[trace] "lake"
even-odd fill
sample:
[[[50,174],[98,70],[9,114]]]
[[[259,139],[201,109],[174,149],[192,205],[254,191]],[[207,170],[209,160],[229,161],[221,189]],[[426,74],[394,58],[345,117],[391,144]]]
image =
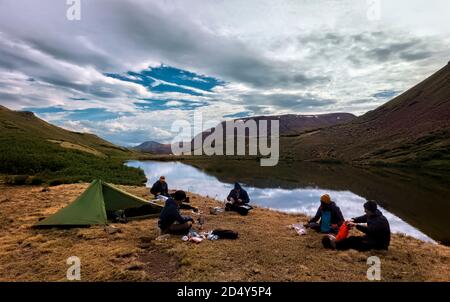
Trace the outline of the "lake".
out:
[[[425,241],[438,241],[449,246],[450,240],[450,216],[448,175],[430,174],[408,170],[378,169],[364,169],[340,165],[329,165],[290,163],[281,163],[275,167],[260,167],[258,161],[244,160],[193,160],[189,162],[129,161],[126,165],[143,169],[148,179],[147,186],[151,186],[161,175],[165,175],[170,189],[180,189],[217,199],[223,201],[233,186],[234,181],[239,181],[249,193],[252,204],[289,213],[303,213],[311,216],[315,214],[322,194],[328,193],[341,209],[346,219],[363,214],[363,203],[370,199],[377,202],[390,223],[392,232],[406,234]]]

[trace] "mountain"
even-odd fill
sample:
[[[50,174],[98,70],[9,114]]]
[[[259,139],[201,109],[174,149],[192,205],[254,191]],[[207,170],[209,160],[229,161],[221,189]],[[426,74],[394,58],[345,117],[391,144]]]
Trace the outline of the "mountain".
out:
[[[288,159],[320,161],[338,161],[362,164],[420,166],[437,167],[450,167],[450,63],[422,82],[385,104],[347,123],[300,134],[294,137],[281,137],[280,142],[280,148],[281,156]]]
[[[242,118],[233,120],[234,121],[240,120],[245,122],[251,119],[255,121],[258,126],[261,120],[265,120],[270,121],[275,120],[279,120],[279,127],[280,135],[294,135],[300,132],[339,124],[351,121],[355,116],[349,113],[330,113],[332,114],[310,115],[301,115],[291,114],[272,116],[259,116]],[[172,154],[172,149],[170,144],[163,144],[152,141],[142,143],[142,144],[133,148],[135,150],[148,153],[165,155],[163,154]],[[202,141],[211,134],[211,131],[215,128],[211,128],[196,135],[196,138],[202,136]],[[217,126],[221,125],[224,130],[226,121],[224,121]],[[224,137],[224,140],[234,136],[233,135]],[[192,149],[194,146],[194,138],[191,142]],[[270,135],[270,128],[267,134]]]
[[[136,152],[115,145],[92,134],[72,132],[48,123],[37,117],[31,112],[14,111],[0,105],[0,175],[19,175],[21,180],[33,177],[33,183],[45,182],[55,183],[75,182],[80,180],[90,181],[97,177],[107,181],[129,184],[141,184],[145,179],[142,171],[124,166],[123,161],[134,156]],[[13,177],[11,181],[16,182]]]
[[[279,120],[279,134],[288,136],[296,134],[303,131],[331,126],[340,124],[348,122],[354,119],[355,115],[348,113],[332,113],[330,114],[308,115],[286,114],[287,115],[264,116],[260,116],[250,117],[239,119],[245,122],[251,119],[256,121],[258,125],[261,120],[265,120],[270,121],[275,120]]]
[[[296,135],[299,133],[315,129],[323,128],[348,122],[354,119],[355,115],[348,113],[330,113],[332,114],[308,115],[287,114],[285,115],[261,116],[249,117],[232,120],[233,121],[241,121],[246,122],[253,119],[258,127],[259,127],[261,121],[268,121],[279,120],[279,135],[288,137],[292,135]],[[236,139],[237,135],[233,134],[229,135],[228,132],[225,136],[225,126],[227,121],[224,121],[215,127],[220,125],[224,131],[224,140]],[[202,136],[203,140],[208,136],[209,136],[214,128],[211,128],[197,135],[196,138]],[[267,135],[270,135],[270,123],[268,122],[268,128]],[[194,146],[195,137],[191,142],[191,145]],[[246,137],[248,140],[248,135],[246,132]]]
[[[153,141],[147,141],[133,148],[135,150],[142,152],[156,154],[172,154],[171,145],[169,144],[163,144]]]

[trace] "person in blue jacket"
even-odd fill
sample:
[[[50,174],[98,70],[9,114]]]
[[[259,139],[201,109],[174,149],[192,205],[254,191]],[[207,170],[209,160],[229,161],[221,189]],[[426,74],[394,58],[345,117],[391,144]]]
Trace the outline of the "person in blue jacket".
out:
[[[186,192],[179,190],[181,191],[176,191],[173,198],[171,197],[166,200],[165,205],[160,214],[160,218],[158,223],[162,233],[180,234],[184,234],[188,233],[193,223],[193,218],[186,216],[182,216],[179,211],[180,206],[186,198]]]
[[[344,222],[344,218],[340,209],[331,199],[331,197],[327,194],[325,194],[320,197],[320,206],[317,211],[314,217],[310,219],[308,223],[303,226],[310,228],[318,232],[325,233],[337,233],[340,227]]]

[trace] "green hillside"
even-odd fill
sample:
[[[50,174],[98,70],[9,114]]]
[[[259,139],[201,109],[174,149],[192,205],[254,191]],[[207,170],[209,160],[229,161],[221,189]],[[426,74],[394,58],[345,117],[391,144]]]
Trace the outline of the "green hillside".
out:
[[[123,166],[123,161],[136,155],[134,151],[116,146],[94,135],[68,131],[50,124],[38,118],[32,112],[22,112],[10,110],[0,105],[0,173],[6,182],[19,184],[26,183],[38,184],[44,182],[50,184],[70,183],[81,181],[90,181],[96,178],[100,178],[108,182],[123,184],[140,185],[145,181],[145,176],[142,170]]]
[[[283,158],[305,161],[343,162],[361,165],[371,165],[394,166],[441,169],[450,170],[450,63],[430,77],[383,105],[347,123],[318,130],[307,133],[300,133],[295,137],[280,137],[280,151]]]

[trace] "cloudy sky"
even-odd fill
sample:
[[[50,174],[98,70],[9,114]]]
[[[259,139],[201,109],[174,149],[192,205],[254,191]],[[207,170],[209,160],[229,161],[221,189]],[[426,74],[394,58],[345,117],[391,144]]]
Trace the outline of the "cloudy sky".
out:
[[[149,140],[168,142],[177,134],[171,131],[172,121],[183,119],[191,122],[194,111],[201,111],[207,128],[224,119],[254,115],[291,113],[312,114],[335,112],[349,112],[359,115],[371,110],[414,85],[444,66],[450,58],[450,24],[448,20],[449,0],[379,0],[295,0],[289,1],[239,0],[126,0],[81,0],[81,20],[67,20],[67,0],[0,0],[0,104],[16,110],[30,110],[50,122],[71,130],[92,132],[115,143],[130,146]]]

